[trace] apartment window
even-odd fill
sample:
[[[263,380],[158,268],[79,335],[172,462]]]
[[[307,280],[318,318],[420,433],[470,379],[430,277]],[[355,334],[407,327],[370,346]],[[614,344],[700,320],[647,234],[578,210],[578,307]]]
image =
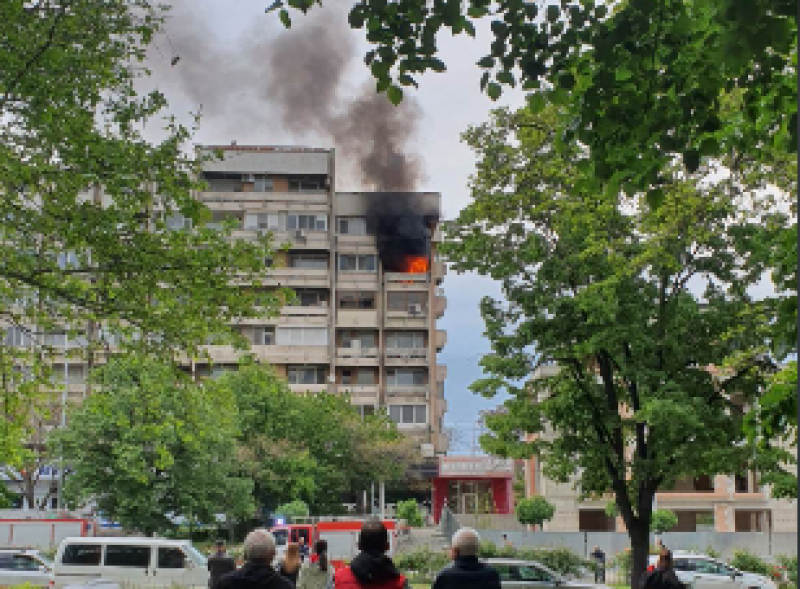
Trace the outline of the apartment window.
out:
[[[391,311],[400,311],[412,314],[421,314],[427,310],[427,293],[410,291],[409,292],[399,291],[389,291],[387,298],[387,308]]]
[[[220,364],[212,366],[210,373],[211,378],[217,379],[225,375],[226,373],[238,371],[238,364]]]
[[[347,348],[361,347],[362,348],[373,348],[377,347],[376,338],[376,332],[370,331],[345,330],[341,332],[341,346]]]
[[[376,272],[377,267],[377,256],[372,254],[360,255],[346,255],[339,254],[339,270],[346,271]]]
[[[375,292],[339,292],[339,307],[342,309],[375,309]]]
[[[362,236],[367,235],[367,228],[366,219],[362,217],[344,217],[338,219],[338,233],[341,235],[345,235]]]
[[[253,328],[252,335],[252,343],[255,345],[274,345],[276,338],[275,326],[258,326]]]
[[[192,220],[186,217],[179,213],[174,213],[166,217],[166,225],[168,229],[173,230],[186,230],[191,229],[192,225]]]
[[[283,227],[281,215],[277,213],[251,213],[244,216],[244,228],[247,230],[261,230],[278,231]]]
[[[298,230],[321,231],[327,231],[327,215],[303,214],[295,214],[291,213],[287,215],[287,230]]]
[[[301,177],[299,178],[293,178],[289,179],[289,191],[292,192],[317,192],[315,191],[325,190],[325,177]]]
[[[327,254],[312,254],[299,253],[289,255],[289,266],[293,268],[318,269],[327,269],[329,259]]]
[[[417,368],[389,368],[387,371],[387,384],[391,386],[424,386],[426,383],[426,373],[425,369]]]
[[[73,252],[62,252],[57,255],[57,263],[58,267],[62,269],[71,268],[77,268],[80,264],[77,253]]]
[[[425,347],[425,336],[424,332],[408,331],[402,331],[398,332],[388,332],[386,342],[387,348],[408,349],[417,349]]]
[[[276,332],[276,343],[279,345],[310,345],[323,346],[328,344],[328,332],[327,328],[294,327],[279,327]]]
[[[17,326],[12,326],[5,328],[5,333],[3,341],[5,346],[14,347],[25,347],[31,345],[32,340],[27,331],[21,327]]]
[[[375,415],[376,409],[374,405],[354,405],[353,407],[357,410],[362,419],[366,417]]]
[[[346,385],[352,385],[369,386],[377,384],[377,374],[375,369],[371,368],[345,368],[341,370],[341,384]]]
[[[52,364],[52,374],[54,382],[65,384],[85,384],[86,380],[86,367],[82,364],[67,364],[66,373],[65,375],[65,364]]]
[[[389,415],[391,420],[398,424],[427,424],[427,406],[423,405],[391,405],[389,408]]]
[[[301,289],[296,289],[296,293],[300,306],[311,307],[327,306],[328,302],[328,292],[325,290]]]
[[[59,331],[45,332],[42,337],[42,343],[44,346],[57,347],[73,347],[86,345],[86,338],[82,335],[76,335],[71,337],[66,331],[60,330]]]
[[[262,175],[258,175],[255,177],[254,190],[257,192],[272,192],[274,189],[274,183],[272,178],[268,178]]]
[[[326,368],[322,366],[288,366],[288,382],[291,384],[303,384],[307,385],[314,384],[325,384],[326,374]]]

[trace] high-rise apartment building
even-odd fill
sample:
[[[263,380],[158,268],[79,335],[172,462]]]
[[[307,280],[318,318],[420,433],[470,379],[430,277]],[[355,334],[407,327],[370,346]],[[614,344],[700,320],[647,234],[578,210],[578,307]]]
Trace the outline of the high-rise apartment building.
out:
[[[212,211],[212,222],[234,222],[236,237],[255,238],[259,233],[271,232],[275,245],[288,244],[288,250],[275,252],[271,271],[262,288],[290,287],[297,295],[295,303],[282,308],[278,317],[244,320],[235,327],[251,344],[250,354],[273,365],[295,391],[346,393],[363,414],[384,408],[402,431],[418,440],[423,457],[446,451],[442,422],[446,406],[443,392],[446,369],[435,361],[446,340],[446,332],[436,329],[436,321],[443,316],[446,302],[440,287],[446,268],[437,258],[436,247],[440,237],[435,227],[440,215],[440,194],[432,193],[335,192],[334,151],[327,149],[255,146],[206,146],[204,150],[221,150],[224,158],[204,164],[204,178],[209,187],[197,196]],[[213,363],[188,366],[198,376],[235,368],[239,353],[229,346],[208,346]]]

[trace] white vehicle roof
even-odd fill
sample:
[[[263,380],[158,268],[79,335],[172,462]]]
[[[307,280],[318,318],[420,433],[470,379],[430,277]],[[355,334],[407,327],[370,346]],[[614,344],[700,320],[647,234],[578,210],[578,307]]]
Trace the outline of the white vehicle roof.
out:
[[[96,544],[160,544],[181,545],[190,544],[189,540],[159,538],[135,536],[123,537],[107,537],[103,536],[95,537],[79,537],[67,537],[62,540],[62,544],[67,543]]]
[[[489,564],[499,564],[522,565],[532,565],[542,569],[552,574],[557,577],[561,577],[562,576],[548,567],[537,561],[511,558],[492,557],[490,558],[480,559]]]

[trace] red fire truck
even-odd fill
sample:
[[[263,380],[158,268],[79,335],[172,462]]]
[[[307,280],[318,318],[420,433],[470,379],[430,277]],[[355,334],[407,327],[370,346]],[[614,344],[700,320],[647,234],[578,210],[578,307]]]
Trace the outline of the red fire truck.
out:
[[[312,551],[314,544],[318,539],[326,540],[328,544],[328,557],[335,568],[342,566],[358,554],[357,540],[359,532],[365,519],[341,517],[343,518],[329,517],[331,518],[300,518],[292,524],[276,525],[270,529],[275,538],[277,551],[276,561],[282,559],[288,543],[298,543],[301,536]],[[386,555],[392,556],[396,547],[398,536],[398,521],[386,518],[383,522],[389,533],[390,548]]]

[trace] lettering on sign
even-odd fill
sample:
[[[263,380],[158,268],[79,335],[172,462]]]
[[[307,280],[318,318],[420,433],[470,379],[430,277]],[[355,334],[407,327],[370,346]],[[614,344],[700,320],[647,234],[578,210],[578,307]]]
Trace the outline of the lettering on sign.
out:
[[[467,460],[450,460],[444,459],[440,461],[439,468],[439,472],[440,476],[466,475],[477,476],[491,474],[513,474],[513,463],[511,459],[488,458],[478,458]]]

